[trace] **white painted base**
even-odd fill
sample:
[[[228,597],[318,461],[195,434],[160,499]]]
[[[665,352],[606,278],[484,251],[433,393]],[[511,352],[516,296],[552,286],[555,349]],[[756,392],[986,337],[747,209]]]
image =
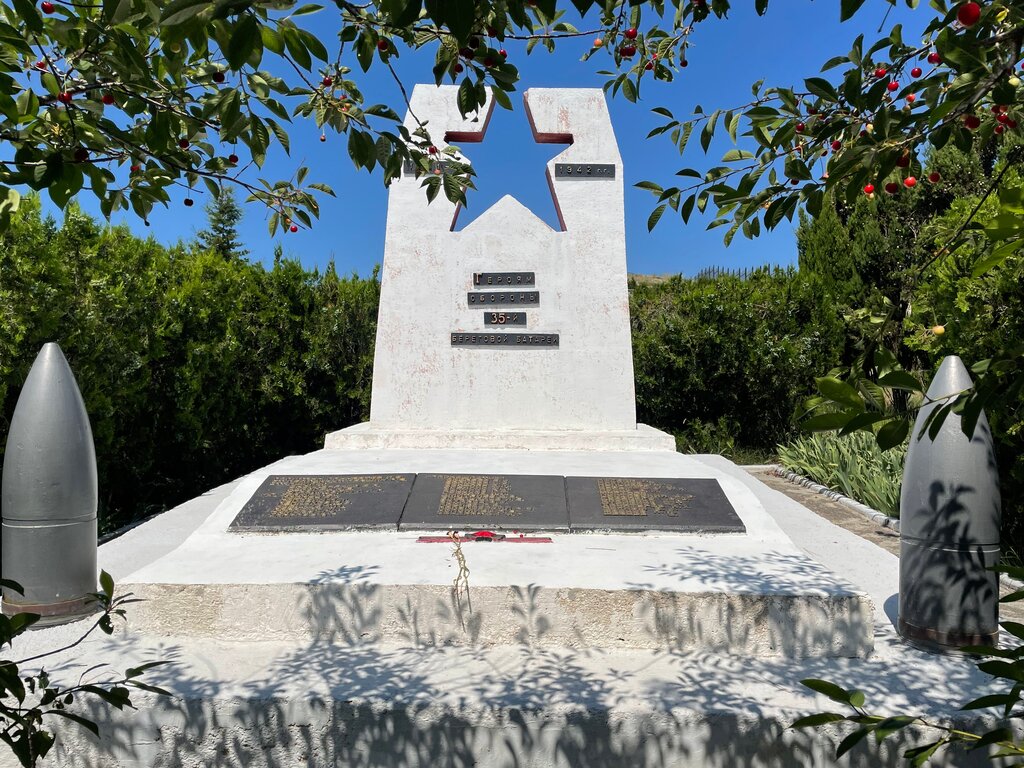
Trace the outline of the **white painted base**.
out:
[[[545,451],[675,451],[675,439],[672,435],[643,424],[638,424],[635,430],[526,430],[408,429],[377,426],[370,421],[327,434],[324,448],[345,450],[374,449],[451,449],[474,450],[483,449]]]

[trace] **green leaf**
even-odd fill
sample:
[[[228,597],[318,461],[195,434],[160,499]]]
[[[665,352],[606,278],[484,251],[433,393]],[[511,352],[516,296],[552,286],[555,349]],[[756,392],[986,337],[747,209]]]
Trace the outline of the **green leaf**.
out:
[[[862,398],[854,387],[833,377],[821,377],[815,379],[816,386],[823,396],[834,402],[860,410],[864,410],[864,403]]]
[[[40,34],[44,31],[43,19],[36,7],[35,3],[28,0],[14,0],[14,7],[18,16],[25,24],[28,31],[33,33]]]
[[[840,758],[848,752],[861,741],[871,732],[871,728],[859,728],[851,733],[843,739],[837,747],[836,752],[836,757]]]
[[[840,703],[849,704],[852,691],[848,691],[831,682],[819,679],[809,678],[800,681],[802,685],[826,696],[830,699]]]
[[[800,425],[801,429],[808,431],[829,431],[843,428],[854,415],[847,412],[836,412],[820,414],[803,421]]]
[[[886,374],[878,379],[878,384],[889,388],[918,392],[923,391],[921,384],[914,376],[905,371],[897,370]]]
[[[838,713],[824,712],[801,717],[790,725],[789,728],[798,728],[815,727],[826,724],[839,721],[846,720],[846,716]]]
[[[260,31],[260,26],[255,17],[247,15],[233,30],[226,53],[228,62],[232,69],[238,70],[248,61],[258,45],[262,47],[262,37]]]
[[[860,8],[864,4],[865,0],[841,0],[840,15],[840,21],[844,22],[850,19]]]
[[[206,8],[210,6],[209,0],[176,0],[163,9],[160,21],[161,25],[166,26],[173,26],[181,24],[190,20],[201,12]]]
[[[106,570],[101,570],[99,581],[103,594],[109,599],[113,599],[114,587],[114,581],[111,575]]]
[[[897,419],[888,422],[880,428],[876,436],[876,441],[878,445],[883,451],[901,444],[906,438],[909,432],[910,426],[910,422],[905,419]]]
[[[661,204],[653,210],[648,219],[647,224],[648,231],[652,231],[664,213],[666,208],[666,204]]]

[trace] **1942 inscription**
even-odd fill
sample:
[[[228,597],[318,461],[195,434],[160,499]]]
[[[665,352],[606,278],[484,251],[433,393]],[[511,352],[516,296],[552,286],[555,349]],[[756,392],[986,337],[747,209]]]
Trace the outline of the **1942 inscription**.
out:
[[[615,164],[597,164],[591,163],[587,164],[555,163],[555,174],[556,178],[594,178],[611,179],[615,178]]]
[[[539,291],[496,291],[494,292],[468,292],[468,302],[471,306],[512,304],[523,305],[539,305]]]

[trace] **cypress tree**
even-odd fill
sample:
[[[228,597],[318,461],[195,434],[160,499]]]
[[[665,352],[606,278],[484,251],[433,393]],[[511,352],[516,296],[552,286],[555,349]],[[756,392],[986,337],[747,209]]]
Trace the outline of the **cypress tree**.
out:
[[[240,259],[250,253],[242,247],[238,237],[237,225],[243,216],[242,211],[235,198],[232,186],[221,189],[220,194],[212,199],[205,207],[208,219],[208,227],[197,234],[198,239],[203,248],[215,252],[227,260]]]

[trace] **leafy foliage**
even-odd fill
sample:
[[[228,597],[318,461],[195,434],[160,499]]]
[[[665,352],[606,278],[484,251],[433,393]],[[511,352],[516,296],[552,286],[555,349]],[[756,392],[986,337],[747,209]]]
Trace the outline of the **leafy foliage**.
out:
[[[123,228],[102,228],[72,207],[61,227],[40,217],[38,199],[28,198],[0,242],[0,442],[2,446],[19,389],[41,344],[59,339],[77,376],[92,423],[101,482],[101,524],[106,530],[166,507],[288,453],[312,451],[326,432],[364,420],[368,410],[379,284],[376,279],[341,278],[331,266],[322,273],[303,269],[296,261],[280,257],[270,269],[193,246],[167,249],[150,240],[140,241]]]
[[[900,490],[907,449],[906,443],[887,451],[882,451],[873,436],[862,431],[843,437],[827,432],[801,436],[778,448],[779,461],[784,467],[861,502],[874,509],[895,517],[899,516]]]
[[[70,720],[98,736],[99,729],[95,722],[73,710],[76,701],[95,697],[107,705],[119,710],[132,706],[131,696],[134,689],[169,696],[167,691],[139,680],[146,671],[166,663],[162,661],[149,662],[127,670],[121,676],[98,678],[92,674],[99,668],[92,669],[74,685],[63,687],[52,680],[44,669],[25,671],[26,664],[55,656],[80,644],[98,628],[108,635],[114,633],[114,617],[123,619],[126,613],[123,606],[137,601],[130,594],[115,596],[113,578],[103,570],[100,576],[101,591],[91,595],[100,613],[78,639],[65,646],[17,661],[0,658],[0,737],[25,768],[34,768],[46,755],[55,742],[54,734],[46,728],[46,721],[55,718]],[[0,615],[0,651],[7,655],[13,650],[15,640],[39,621],[40,615],[31,613],[17,613],[12,615]],[[21,587],[13,581],[2,580],[3,589],[21,593]]]
[[[688,280],[678,276],[661,283],[632,285],[630,293],[638,419],[678,434],[684,449],[731,453],[731,441],[748,448],[774,449],[780,437],[794,432],[793,414],[812,386],[814,374],[840,363],[844,337],[842,322],[832,302],[819,296],[811,279],[792,270],[758,270],[746,279],[726,274],[713,279]]]

